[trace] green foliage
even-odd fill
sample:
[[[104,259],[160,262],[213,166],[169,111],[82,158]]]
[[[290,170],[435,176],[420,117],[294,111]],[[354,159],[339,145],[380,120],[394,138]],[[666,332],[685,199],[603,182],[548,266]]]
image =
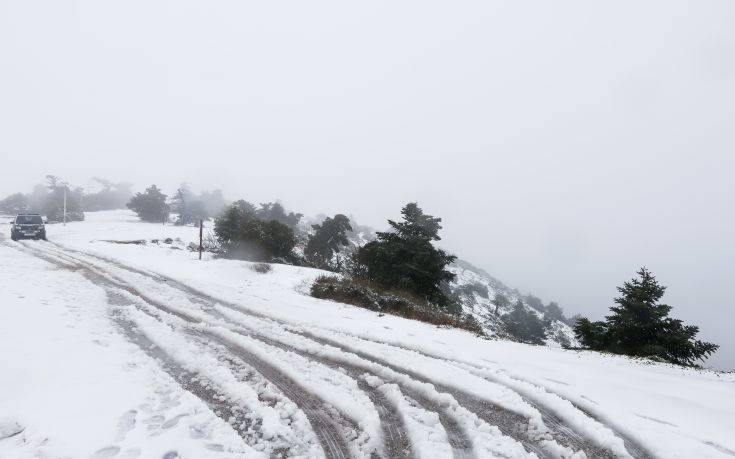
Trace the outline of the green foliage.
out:
[[[156,185],[152,185],[146,189],[144,193],[136,193],[127,205],[127,207],[135,212],[143,222],[163,222],[167,221],[169,213],[169,206],[166,201],[167,197]]]
[[[457,258],[433,246],[432,242],[440,240],[439,234],[441,219],[423,213],[416,203],[409,203],[402,209],[403,221],[399,222],[389,221],[393,231],[377,233],[377,239],[368,243],[357,251],[354,257],[357,273],[386,288],[396,288],[413,292],[432,302],[444,307],[450,306],[450,300],[441,288],[443,284],[453,281],[455,276],[445,268]]]
[[[678,364],[692,365],[696,360],[703,360],[718,349],[717,345],[697,340],[698,327],[684,325],[682,321],[668,317],[672,307],[659,302],[666,290],[645,267],[637,272],[638,276],[617,289],[622,295],[614,300],[617,305],[610,308],[612,312],[604,321],[592,322],[584,318],[579,319],[575,327],[575,334],[585,347],[633,356],[654,357]]]
[[[288,260],[293,259],[292,251],[296,241],[292,229],[276,220],[264,221],[259,219],[255,207],[242,199],[234,203],[225,210],[222,215],[215,220],[215,234],[226,256],[233,258],[257,261]]]
[[[262,203],[260,208],[256,212],[256,217],[261,220],[266,221],[270,221],[274,220],[286,226],[295,231],[298,229],[298,224],[303,215],[299,213],[289,212],[287,213],[282,204],[278,202],[271,202],[269,203]]]
[[[304,250],[304,254],[307,259],[317,267],[329,269],[338,269],[340,266],[334,266],[332,262],[335,253],[339,253],[343,247],[349,244],[347,233],[352,230],[350,223],[349,218],[341,214],[337,214],[332,218],[328,217],[320,224],[311,225],[315,232],[309,235],[307,244]]]
[[[506,331],[519,340],[523,342],[534,344],[543,344],[546,337],[544,324],[541,320],[534,312],[527,310],[522,301],[518,300],[514,306],[513,311],[509,314],[504,316],[503,320],[505,324]]]
[[[597,350],[605,350],[609,346],[607,325],[605,322],[597,321],[592,321],[583,317],[579,317],[574,327],[575,337],[586,347]]]

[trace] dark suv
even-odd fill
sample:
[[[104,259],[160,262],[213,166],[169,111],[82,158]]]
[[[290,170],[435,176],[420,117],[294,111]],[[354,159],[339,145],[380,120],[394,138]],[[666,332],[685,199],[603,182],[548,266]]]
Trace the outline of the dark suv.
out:
[[[16,240],[25,238],[40,239],[46,239],[46,231],[42,217],[38,214],[18,214],[13,222],[11,230],[11,239]]]

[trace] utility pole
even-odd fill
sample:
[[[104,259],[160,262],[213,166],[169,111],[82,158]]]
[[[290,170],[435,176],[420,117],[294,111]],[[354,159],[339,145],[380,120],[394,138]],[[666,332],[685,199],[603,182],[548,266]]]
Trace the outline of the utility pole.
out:
[[[199,260],[203,259],[202,258],[203,244],[203,219],[200,219],[199,232]]]
[[[67,191],[68,187],[66,185],[64,188],[64,193],[63,212],[63,226],[67,225],[66,224],[67,218]]]

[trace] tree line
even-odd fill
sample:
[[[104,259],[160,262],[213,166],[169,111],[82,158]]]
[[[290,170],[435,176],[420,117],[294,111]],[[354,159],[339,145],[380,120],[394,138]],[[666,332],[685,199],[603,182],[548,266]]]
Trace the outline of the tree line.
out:
[[[256,206],[242,199],[229,205],[215,220],[214,231],[222,256],[259,261],[274,261],[306,265],[339,272],[355,282],[345,282],[345,277],[333,281],[326,288],[323,281],[318,290],[322,296],[327,292],[343,301],[351,299],[363,305],[372,296],[383,294],[404,295],[440,312],[460,316],[463,310],[456,296],[461,293],[447,288],[456,277],[448,268],[457,258],[434,245],[440,240],[441,218],[426,214],[416,203],[409,203],[401,209],[401,221],[388,220],[389,231],[376,232],[375,239],[346,253],[350,244],[348,235],[353,231],[353,223],[345,214],[337,214],[311,226],[310,231],[299,225],[302,214],[287,211],[280,203],[267,203]],[[555,301],[545,305],[533,295],[519,296],[513,305],[504,293],[498,292],[492,300],[497,316],[500,309],[511,311],[501,316],[506,332],[524,342],[543,345],[550,323],[556,320],[572,323],[576,337],[585,348],[634,356],[652,357],[678,364],[690,365],[707,357],[717,350],[717,345],[696,339],[699,328],[669,317],[671,307],[659,302],[665,290],[644,267],[638,273],[639,277],[618,288],[621,294],[606,320],[594,322],[582,317],[566,318],[561,307]],[[196,201],[180,189],[174,199],[180,216],[187,215],[187,206]],[[145,191],[162,212],[165,208],[166,198],[154,186]],[[304,249],[300,254],[295,250],[300,240]],[[487,288],[478,294],[487,296]],[[180,217],[182,225],[187,219]]]
[[[58,222],[63,220],[64,200],[66,195],[66,221],[79,221],[84,220],[84,212],[91,211],[123,209],[132,195],[130,183],[117,183],[101,178],[93,178],[100,189],[94,192],[87,192],[81,187],[74,186],[56,175],[46,175],[45,184],[37,184],[30,193],[13,193],[0,201],[0,212],[8,214],[31,213],[37,213],[43,215],[51,222]]]
[[[255,261],[278,262],[310,266],[341,273],[343,277],[324,288],[323,282],[319,289],[343,300],[353,298],[356,303],[390,304],[402,308],[434,309],[437,313],[459,317],[463,314],[458,295],[489,295],[486,287],[469,285],[453,291],[448,287],[456,278],[448,268],[457,258],[434,245],[440,240],[441,218],[426,214],[416,203],[408,203],[401,210],[401,220],[388,220],[389,231],[377,232],[374,239],[358,247],[350,247],[350,237],[358,226],[344,214],[336,214],[310,226],[302,224],[302,214],[286,210],[279,201],[255,205],[242,199],[228,204],[219,190],[194,193],[184,183],[170,198],[154,185],[132,196],[129,185],[112,183],[99,178],[102,190],[87,194],[80,188],[74,188],[56,176],[47,176],[46,185],[37,187],[28,195],[17,193],[0,201],[0,212],[15,213],[34,211],[45,214],[50,221],[60,221],[63,208],[63,194],[67,194],[67,219],[83,220],[85,210],[104,210],[126,206],[147,222],[166,222],[173,212],[175,225],[189,225],[203,219],[214,218],[215,251],[225,257]],[[506,332],[523,342],[543,344],[550,322],[557,320],[571,322],[576,336],[584,348],[633,356],[649,357],[689,366],[717,351],[718,345],[696,339],[699,328],[670,317],[671,306],[659,303],[666,290],[646,268],[641,268],[637,277],[618,287],[620,294],[605,321],[594,321],[581,317],[567,319],[558,304],[553,302],[546,306],[533,295],[519,296],[514,304],[500,291],[492,300],[496,313],[510,309],[502,318]],[[479,328],[470,317],[462,317],[475,330]],[[397,302],[388,297],[397,295],[405,299]]]

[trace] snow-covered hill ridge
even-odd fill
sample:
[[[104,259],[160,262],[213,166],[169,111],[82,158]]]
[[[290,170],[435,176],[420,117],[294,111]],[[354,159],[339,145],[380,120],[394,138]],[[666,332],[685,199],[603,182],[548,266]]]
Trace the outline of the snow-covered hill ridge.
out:
[[[488,336],[513,338],[504,331],[503,317],[509,314],[519,299],[523,304],[525,309],[538,317],[545,324],[546,334],[546,344],[552,346],[575,347],[579,344],[570,325],[564,321],[547,313],[539,303],[534,308],[523,294],[517,290],[509,287],[485,271],[462,259],[458,258],[449,270],[456,275],[456,279],[449,286],[453,298],[460,302],[463,312],[476,318]],[[347,252],[352,251],[374,239],[375,235],[368,227],[361,227],[359,231],[349,235],[350,247]],[[497,294],[501,294],[508,300],[507,304],[496,307],[494,300]],[[342,253],[337,257],[344,257]]]
[[[546,324],[547,345],[558,346],[577,346],[578,343],[570,326],[561,320],[551,317],[544,311],[539,310],[529,305],[522,294],[516,290],[510,288],[483,270],[463,260],[458,260],[449,269],[457,276],[451,287],[456,298],[460,300],[465,313],[470,314],[476,317],[489,336],[505,336],[503,317],[511,312],[514,304],[519,300],[523,302],[525,309],[536,315]],[[502,294],[509,300],[507,304],[496,307],[493,301],[497,294]]]

